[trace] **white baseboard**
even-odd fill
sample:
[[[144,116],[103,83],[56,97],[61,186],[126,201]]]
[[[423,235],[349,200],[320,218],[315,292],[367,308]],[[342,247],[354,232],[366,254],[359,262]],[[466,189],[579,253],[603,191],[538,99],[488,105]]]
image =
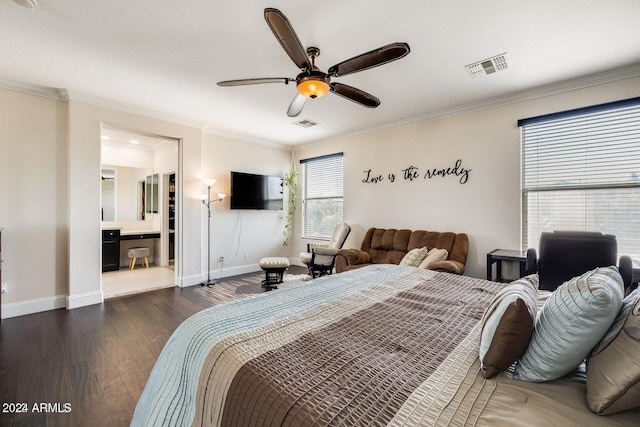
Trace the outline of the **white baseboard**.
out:
[[[210,275],[212,279],[221,279],[227,277],[250,273],[257,272],[261,270],[258,264],[247,264],[247,265],[225,268],[223,268],[221,273],[220,269],[212,270]],[[206,271],[200,276],[194,275],[182,278],[180,286],[183,287],[198,285],[207,279]]]
[[[223,268],[221,273],[220,269],[211,271],[211,276],[216,279],[250,273],[256,272],[261,270],[258,264],[249,264],[235,267]]]
[[[66,309],[72,309],[102,303],[104,299],[102,290],[97,291],[83,294],[67,296],[66,300]]]
[[[37,313],[66,307],[66,295],[58,295],[58,296],[36,299],[16,303],[2,304],[2,318],[4,319]]]
[[[202,277],[198,275],[193,275],[189,276],[185,276],[178,278],[178,283],[176,284],[180,287],[187,287],[197,285],[201,283],[202,281]]]

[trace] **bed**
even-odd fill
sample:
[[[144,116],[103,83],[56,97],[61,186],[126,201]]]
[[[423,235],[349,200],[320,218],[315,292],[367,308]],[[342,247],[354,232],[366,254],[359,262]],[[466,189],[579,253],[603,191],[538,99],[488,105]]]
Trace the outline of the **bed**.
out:
[[[172,335],[158,359],[137,405],[132,422],[132,426],[280,426],[333,425],[356,426],[388,425],[393,426],[439,426],[554,425],[609,426],[640,425],[640,410],[625,411],[609,416],[599,416],[589,410],[585,401],[584,372],[576,372],[559,380],[546,383],[530,383],[513,379],[510,372],[505,372],[492,379],[485,379],[480,373],[478,350],[481,329],[480,321],[487,306],[504,285],[479,279],[394,265],[374,265],[364,268],[297,284],[207,309],[190,317]]]

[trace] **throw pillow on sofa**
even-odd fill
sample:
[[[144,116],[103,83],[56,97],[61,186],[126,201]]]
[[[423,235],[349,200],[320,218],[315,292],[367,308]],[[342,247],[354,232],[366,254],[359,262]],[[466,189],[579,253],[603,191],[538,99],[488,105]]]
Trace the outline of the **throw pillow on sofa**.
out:
[[[554,380],[569,373],[578,367],[610,328],[621,308],[624,295],[623,280],[615,266],[598,268],[566,282],[553,292],[538,314],[533,335],[527,349],[516,365],[514,377],[519,380],[538,382]]]
[[[402,259],[399,264],[399,265],[403,266],[407,266],[418,267],[423,260],[424,260],[428,253],[428,249],[425,247],[420,248],[416,248],[409,251]]]
[[[421,263],[419,263],[418,268],[429,269],[431,265],[437,262],[446,260],[448,257],[448,252],[444,249],[432,248],[428,253]]]

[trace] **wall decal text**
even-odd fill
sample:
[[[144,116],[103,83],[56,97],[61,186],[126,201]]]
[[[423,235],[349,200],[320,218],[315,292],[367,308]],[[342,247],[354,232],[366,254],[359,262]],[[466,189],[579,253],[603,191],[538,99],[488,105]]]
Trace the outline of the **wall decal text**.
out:
[[[457,159],[453,167],[441,168],[433,168],[422,171],[419,167],[412,165],[400,170],[400,173],[387,173],[386,175],[375,172],[371,169],[363,171],[364,177],[362,180],[363,183],[371,183],[373,184],[382,182],[386,180],[392,183],[398,180],[410,181],[423,180],[439,177],[443,178],[452,175],[458,177],[460,185],[468,182],[469,177],[471,170],[462,166],[462,159]]]

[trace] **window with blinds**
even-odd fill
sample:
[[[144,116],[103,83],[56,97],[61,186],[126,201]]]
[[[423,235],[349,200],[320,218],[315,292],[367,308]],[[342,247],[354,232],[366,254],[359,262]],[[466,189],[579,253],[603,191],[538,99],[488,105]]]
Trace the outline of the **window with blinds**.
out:
[[[640,257],[640,98],[626,100],[521,120],[517,123],[522,131],[522,183],[523,249],[530,247],[537,248],[540,234],[545,231],[566,230],[598,231],[616,236],[619,253]]]
[[[302,160],[303,208],[303,217],[302,238],[325,239],[330,238],[336,225],[343,222],[343,153]]]

